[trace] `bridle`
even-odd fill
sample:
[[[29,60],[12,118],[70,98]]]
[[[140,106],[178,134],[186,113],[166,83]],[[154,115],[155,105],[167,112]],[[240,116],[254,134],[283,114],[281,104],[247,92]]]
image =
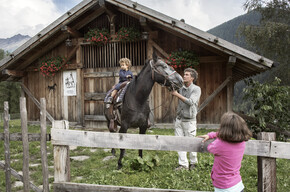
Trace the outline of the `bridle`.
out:
[[[171,82],[169,79],[170,76],[176,73],[176,71],[174,71],[170,74],[166,74],[166,75],[161,72],[157,69],[157,65],[154,65],[152,60],[150,61],[151,73],[152,71],[151,76],[153,81],[155,81],[155,79],[154,72],[164,77],[164,82],[162,83],[158,83],[162,86],[165,86],[168,80],[169,84],[170,83],[172,90],[174,90],[174,82]]]

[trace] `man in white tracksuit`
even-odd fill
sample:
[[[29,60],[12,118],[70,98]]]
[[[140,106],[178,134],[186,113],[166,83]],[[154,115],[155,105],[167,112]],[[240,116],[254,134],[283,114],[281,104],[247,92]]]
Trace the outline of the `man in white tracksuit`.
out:
[[[196,118],[198,107],[199,101],[201,94],[201,90],[199,86],[195,85],[198,77],[198,73],[194,69],[190,68],[186,68],[184,71],[184,75],[183,79],[184,81],[184,85],[178,92],[173,90],[171,94],[179,98],[177,110],[177,116],[175,124],[175,136],[187,136],[192,137],[196,136]],[[189,158],[190,162],[188,162],[187,156],[187,152],[183,151],[178,152],[178,157],[179,165],[175,170],[188,169],[194,169],[195,165],[198,161],[196,152],[189,152]]]

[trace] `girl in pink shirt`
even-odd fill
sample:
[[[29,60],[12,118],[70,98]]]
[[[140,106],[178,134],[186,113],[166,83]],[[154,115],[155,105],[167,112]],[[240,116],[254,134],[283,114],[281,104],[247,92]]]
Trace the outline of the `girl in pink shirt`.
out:
[[[216,192],[242,192],[244,189],[240,173],[241,163],[243,156],[245,148],[245,141],[249,140],[252,136],[251,132],[248,128],[246,122],[241,117],[236,114],[231,112],[227,112],[222,116],[221,121],[220,127],[218,132],[211,132],[206,135],[198,136],[204,138],[203,142],[207,141],[205,140],[216,138],[213,142],[209,144],[207,148],[210,153],[214,154],[214,162],[211,174],[212,182]]]

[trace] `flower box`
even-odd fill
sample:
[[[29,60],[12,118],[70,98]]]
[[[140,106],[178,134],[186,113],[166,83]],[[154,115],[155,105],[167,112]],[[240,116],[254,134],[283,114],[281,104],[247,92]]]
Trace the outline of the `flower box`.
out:
[[[184,50],[186,51],[175,51],[171,52],[171,53],[167,59],[167,63],[175,69],[176,69],[195,68],[199,63],[199,61],[197,55],[192,51]]]
[[[56,56],[58,57],[53,57],[47,58],[42,61],[41,62],[40,66],[36,69],[34,70],[36,71],[40,71],[43,76],[54,77],[57,72],[62,70],[63,69],[68,66],[68,65],[65,58],[60,56]]]

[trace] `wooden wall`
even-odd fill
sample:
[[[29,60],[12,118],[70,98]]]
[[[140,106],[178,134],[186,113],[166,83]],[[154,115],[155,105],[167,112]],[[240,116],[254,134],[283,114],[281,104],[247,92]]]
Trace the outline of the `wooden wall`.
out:
[[[106,92],[119,80],[117,75],[120,67],[116,64],[108,63],[93,58],[98,54],[93,53],[91,48],[85,49],[84,46],[91,47],[91,45],[86,45],[82,44],[81,47],[82,52],[79,52],[79,56],[72,56],[71,63],[76,66],[80,65],[80,70],[81,84],[82,88],[81,105],[78,104],[77,96],[63,97],[62,78],[62,73],[57,73],[55,77],[43,77],[40,73],[33,70],[28,71],[28,75],[22,81],[38,100],[42,97],[45,97],[47,101],[47,111],[57,120],[66,119],[72,122],[76,122],[80,119],[79,114],[83,114],[82,123],[90,127],[98,126],[100,120],[104,119],[103,114],[103,99]],[[154,123],[172,123],[175,119],[178,100],[172,96],[167,89],[156,84],[153,88],[150,98],[150,107],[154,116]],[[218,88],[226,78],[226,69],[227,63],[219,61],[201,63],[196,69],[199,74],[197,85],[201,87],[202,92],[200,104]],[[151,26],[155,35],[151,38],[163,51],[169,54],[170,52],[182,49],[195,51],[199,57],[208,56],[218,56],[202,47],[200,43],[184,39],[155,26]],[[214,124],[219,123],[220,118],[227,109],[227,91],[225,87],[198,115],[197,119],[197,123],[202,124]],[[145,43],[139,43],[141,48],[124,55],[121,50],[119,56],[126,56],[131,58],[133,66],[131,70],[136,74],[141,70],[140,59],[140,55],[144,58],[150,58],[152,47]],[[67,47],[62,43],[40,58],[31,65],[36,67],[45,56],[67,56],[74,47]],[[39,110],[29,98],[27,101],[28,117],[29,120],[39,120]],[[82,29],[84,33],[89,28],[105,23],[93,21]],[[123,15],[122,19],[117,20],[128,25],[131,18]],[[49,90],[48,87],[53,85],[56,84],[55,90]],[[130,46],[135,49],[131,44],[127,46],[123,43],[125,51]],[[92,58],[85,66],[84,59]],[[183,76],[183,69],[177,71]],[[103,21],[107,18],[103,16],[99,19]],[[139,20],[133,19],[135,26]],[[115,56],[114,62],[120,59]],[[105,76],[99,75],[103,73],[108,73]],[[96,60],[95,64],[89,63]],[[163,56],[161,52],[158,56]],[[103,26],[107,26],[106,22]],[[117,54],[113,51],[112,54]]]

